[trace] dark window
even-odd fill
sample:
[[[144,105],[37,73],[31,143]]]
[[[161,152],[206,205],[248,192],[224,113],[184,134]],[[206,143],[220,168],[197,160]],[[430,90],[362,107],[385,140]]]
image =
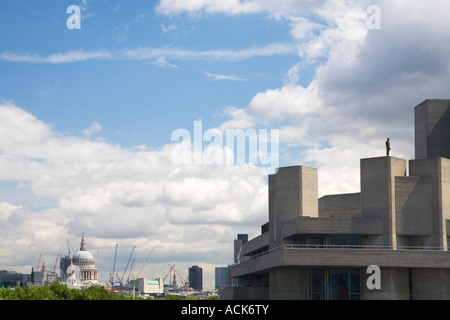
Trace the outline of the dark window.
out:
[[[360,238],[357,236],[328,236],[327,241],[328,245],[333,246],[337,246],[348,247],[353,248],[351,247],[357,248],[360,244]]]
[[[323,274],[323,269],[321,268],[311,268],[310,271],[310,279],[311,299],[314,300],[322,300],[324,299],[324,295]]]
[[[359,268],[334,268],[330,270],[331,300],[361,300],[361,272]]]
[[[306,239],[308,247],[322,247],[323,241],[324,240],[320,237],[309,237]]]

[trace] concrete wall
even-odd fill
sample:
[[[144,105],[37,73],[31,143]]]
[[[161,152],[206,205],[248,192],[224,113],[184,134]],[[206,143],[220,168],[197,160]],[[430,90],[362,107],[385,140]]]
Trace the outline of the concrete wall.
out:
[[[294,268],[275,268],[270,270],[269,277],[269,292],[270,300],[307,300],[309,297],[309,273],[307,268]]]
[[[432,183],[428,177],[396,177],[396,202],[396,213],[397,235],[417,236],[431,236],[433,233],[432,216],[433,209],[432,202]]]
[[[443,157],[450,158],[450,100],[429,99],[415,107],[415,159],[422,159],[434,157]]]
[[[379,217],[344,217],[322,218],[317,218],[299,217],[285,223],[282,228],[282,237],[298,238],[301,235],[315,235],[319,236],[328,235],[379,235],[383,233],[382,224],[383,220]],[[371,243],[362,243],[366,245]]]
[[[299,216],[303,216],[318,217],[318,178],[317,169],[301,166],[291,167],[280,168],[275,175],[269,175],[269,227],[270,247],[272,248],[281,245],[282,241],[280,229],[283,223]]]
[[[400,176],[405,176],[406,172],[406,160],[388,156],[384,157],[361,159],[361,171],[360,175],[361,183],[361,217],[372,217],[377,216],[383,218],[383,235],[373,239],[375,245],[379,245],[396,247],[395,191],[395,177]]]
[[[415,159],[426,159],[428,156],[428,152],[427,143],[428,139],[427,116],[427,101],[422,102],[422,103],[415,107],[415,115],[414,119],[415,123]]]
[[[446,220],[450,218],[450,159],[437,157],[428,159],[414,160],[410,160],[410,175],[415,176],[420,176],[415,186],[411,190],[410,200],[406,201],[403,214],[405,217],[410,216],[412,220],[416,219],[416,225],[420,223],[427,228],[427,232],[431,231],[430,245],[440,247],[447,247],[447,227]],[[409,219],[408,223],[403,225],[402,232],[404,235],[408,232],[407,228],[414,229],[414,222]],[[408,221],[406,217],[404,221]]]
[[[328,195],[324,196],[319,199],[319,216],[322,218],[327,218],[339,214],[360,214],[360,193],[352,193],[350,194],[346,194]]]
[[[269,287],[228,287],[230,288],[220,289],[219,294],[221,300],[269,300]]]
[[[375,289],[369,290],[366,284],[368,279],[371,275],[364,272],[361,274],[363,294],[363,300],[410,300],[409,287],[409,277],[408,268],[401,268],[381,267],[380,270],[381,289]]]
[[[450,300],[450,269],[438,269],[420,268],[416,268],[412,270],[412,298],[415,300]]]

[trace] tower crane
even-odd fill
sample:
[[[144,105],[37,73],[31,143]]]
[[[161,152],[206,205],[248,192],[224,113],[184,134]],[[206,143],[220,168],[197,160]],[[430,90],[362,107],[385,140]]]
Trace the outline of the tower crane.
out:
[[[136,279],[138,279],[143,269],[147,262],[155,247],[153,247],[146,258],[143,265],[142,265],[140,270],[139,271],[139,272],[136,277]]]
[[[68,250],[68,256],[71,257],[71,250],[72,248],[72,252],[76,252],[75,251],[72,246],[68,238],[67,240],[66,238]]]
[[[165,275],[163,279],[163,284],[164,282],[169,275],[170,275],[172,271],[175,267],[175,265],[171,266],[169,263],[170,268],[169,272]]]
[[[117,256],[118,244],[118,242],[116,245],[114,258],[113,269],[112,274],[110,274],[110,278],[111,286],[114,287],[114,285],[115,279],[114,281],[115,273],[115,269]]]
[[[180,277],[184,284],[184,289],[187,290],[189,285],[189,283],[188,278],[186,281],[174,268],[175,273]]]
[[[127,283],[129,283],[130,276],[134,265],[135,258],[133,257],[132,263],[130,269],[129,274],[128,272]]]
[[[40,271],[39,270],[40,261],[42,256],[42,254],[40,254],[37,266],[36,272]]]
[[[55,272],[59,257],[60,257],[60,256],[59,252],[56,258],[55,265],[54,264],[53,272]]]
[[[129,265],[131,260],[136,247],[135,245],[132,250],[131,254],[129,258],[125,269],[123,273],[122,278],[119,278],[120,285],[122,286],[123,284],[123,280]]]

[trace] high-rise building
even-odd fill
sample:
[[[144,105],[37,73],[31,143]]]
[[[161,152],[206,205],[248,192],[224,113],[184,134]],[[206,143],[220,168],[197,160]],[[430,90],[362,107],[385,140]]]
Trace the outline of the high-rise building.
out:
[[[225,288],[229,283],[228,282],[228,268],[226,267],[216,267],[215,270],[215,288],[216,290]]]
[[[192,289],[199,290],[203,290],[203,283],[202,268],[198,266],[193,266],[188,269],[189,281],[189,285]]]

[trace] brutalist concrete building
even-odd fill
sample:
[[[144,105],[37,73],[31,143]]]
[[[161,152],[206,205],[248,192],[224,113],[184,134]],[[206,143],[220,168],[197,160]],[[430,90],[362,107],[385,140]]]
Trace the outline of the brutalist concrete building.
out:
[[[269,176],[269,223],[263,226],[261,234],[242,245],[241,253],[244,258],[229,268],[234,285],[220,291],[221,299],[325,299],[450,299],[450,254],[448,250],[450,231],[450,100],[427,100],[415,107],[415,159],[410,161],[390,156],[360,159],[360,193],[331,195],[318,198],[318,169],[302,166],[278,168],[277,173]],[[378,273],[372,273],[368,266],[379,266]],[[379,282],[376,287],[367,285],[374,280]]]

